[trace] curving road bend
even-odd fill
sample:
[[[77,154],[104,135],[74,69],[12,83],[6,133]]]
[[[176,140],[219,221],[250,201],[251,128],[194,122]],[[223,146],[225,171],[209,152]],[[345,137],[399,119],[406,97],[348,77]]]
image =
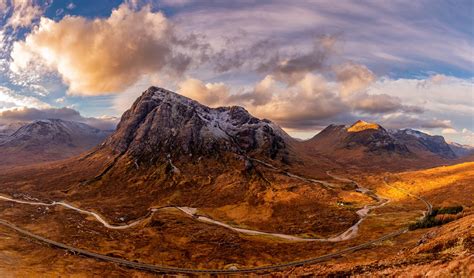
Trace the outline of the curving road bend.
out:
[[[129,224],[121,225],[114,225],[110,224],[105,220],[97,213],[81,209],[67,203],[60,201],[59,202],[55,201],[51,202],[52,203],[35,202],[16,199],[0,195],[0,200],[8,201],[23,204],[33,205],[40,206],[45,206],[49,207],[54,206],[62,206],[69,209],[74,210],[80,213],[92,216],[99,222],[109,229],[126,229],[134,226],[140,223],[142,220],[135,221]]]
[[[381,207],[388,203],[388,200],[382,198],[367,189],[362,187],[356,182],[349,179],[335,176],[328,173],[333,178],[346,182],[352,182],[357,185],[356,191],[361,192],[375,198],[378,202],[376,205],[366,206],[356,212],[360,218],[356,223],[345,231],[335,236],[327,238],[305,238],[286,234],[265,232],[254,230],[235,227],[208,217],[197,214],[197,208],[187,207],[173,207],[196,220],[202,222],[217,225],[241,233],[254,236],[259,235],[269,236],[290,241],[296,241],[305,242],[303,241],[336,242],[343,241],[351,239],[357,236],[359,226],[368,215],[371,210]],[[74,206],[63,201],[55,201],[48,203],[15,199],[10,197],[0,195],[0,200],[8,201],[23,204],[39,206],[61,206],[95,218],[100,223],[107,228],[119,230],[131,228],[141,223],[163,208],[151,208],[147,218],[135,221],[128,224],[116,225],[108,223],[105,219],[95,212],[82,209]],[[322,182],[326,186],[333,188],[337,185],[324,181],[309,179],[287,172],[283,172],[288,176],[302,180],[307,182],[321,184]],[[263,161],[255,160],[260,163],[275,170],[279,169]]]

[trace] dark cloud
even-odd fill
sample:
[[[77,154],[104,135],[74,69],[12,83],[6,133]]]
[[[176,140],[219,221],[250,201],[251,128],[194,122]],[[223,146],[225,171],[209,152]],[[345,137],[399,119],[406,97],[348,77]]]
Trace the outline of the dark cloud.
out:
[[[225,39],[225,47],[217,52],[213,53],[209,59],[214,70],[221,73],[236,69],[240,69],[244,67],[266,75],[272,75],[278,80],[289,84],[293,84],[304,78],[305,75],[316,70],[322,70],[325,66],[326,61],[332,53],[336,39],[334,36],[317,36],[310,50],[305,52],[289,53],[282,50],[284,44],[273,38],[265,38],[250,44],[240,42],[245,40],[247,33],[244,32],[238,36]]]
[[[250,46],[238,46],[238,41],[240,37],[233,38],[226,38],[226,48],[212,54],[212,58],[209,60],[215,71],[221,73],[236,69],[239,69],[246,65],[251,68],[256,67],[259,62],[264,60],[273,59],[274,57],[274,50],[268,51],[274,47],[274,41],[270,39],[263,39],[251,44]]]
[[[370,114],[380,114],[391,113],[399,111],[407,113],[416,114],[420,114],[424,112],[422,108],[417,106],[413,106],[403,105],[400,98],[391,96],[386,94],[380,94],[370,95],[366,93],[357,94],[357,95],[349,101],[353,108],[357,111]]]
[[[115,129],[117,123],[119,119],[115,117],[106,117],[100,118],[88,117],[84,117],[76,110],[69,108],[50,108],[46,109],[26,108],[17,108],[15,109],[7,110],[0,113],[0,123],[5,124],[19,122],[30,122],[35,120],[50,119],[60,119],[69,121],[73,121],[82,122],[97,128],[105,130],[110,130]]]
[[[329,36],[323,36],[318,38],[309,52],[293,54],[294,55],[282,55],[277,53],[268,60],[262,63],[257,67],[257,71],[263,73],[272,75],[278,80],[290,84],[294,84],[304,78],[306,74],[318,70],[322,70],[326,67],[325,63],[331,54],[335,43],[335,37]]]

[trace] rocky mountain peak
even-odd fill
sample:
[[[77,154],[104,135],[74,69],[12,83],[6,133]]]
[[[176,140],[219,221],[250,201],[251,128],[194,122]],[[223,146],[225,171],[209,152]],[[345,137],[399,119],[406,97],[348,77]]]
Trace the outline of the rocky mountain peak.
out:
[[[367,130],[379,130],[383,128],[379,125],[375,123],[372,123],[366,122],[362,120],[359,120],[357,121],[346,130],[349,132],[359,132]]]
[[[14,133],[4,136],[0,142],[0,164],[7,165],[11,164],[24,165],[38,162],[58,160],[70,157],[79,154],[96,146],[104,140],[109,134],[109,132],[103,131],[83,123],[68,121],[57,119],[49,119],[47,120],[39,120],[27,123],[17,129]]]
[[[444,158],[455,158],[456,156],[455,152],[451,149],[450,145],[446,142],[443,136],[435,135],[430,135],[417,130],[409,129],[403,129],[391,131],[392,136],[398,140],[414,148],[423,149],[440,156]]]
[[[61,143],[68,144],[71,142],[81,138],[81,136],[104,138],[107,136],[107,133],[98,129],[92,127],[86,124],[58,119],[49,119],[45,120],[37,120],[22,126],[8,137],[8,142],[16,142],[32,140],[40,141],[45,140],[45,143],[50,144],[54,144]]]
[[[231,152],[242,154],[261,153],[272,158],[285,153],[286,145],[279,128],[268,120],[261,120],[252,116],[243,108],[238,106],[213,108],[208,107],[188,98],[168,90],[156,87],[149,87],[135,102],[130,109],[124,113],[115,133],[105,142],[104,147],[111,147],[116,153],[131,155],[135,160],[153,162],[167,156],[190,156],[197,155],[201,156],[218,154],[222,152]]]

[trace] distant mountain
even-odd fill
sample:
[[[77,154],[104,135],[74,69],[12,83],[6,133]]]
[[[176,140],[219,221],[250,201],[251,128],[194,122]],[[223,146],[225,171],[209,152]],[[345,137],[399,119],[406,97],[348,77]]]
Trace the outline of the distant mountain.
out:
[[[330,125],[305,143],[322,152],[327,152],[329,153],[338,150],[351,150],[360,151],[376,155],[390,154],[405,155],[409,155],[410,152],[406,146],[397,140],[386,130],[378,124],[363,122],[365,121],[358,121],[348,127],[344,125]]]
[[[394,137],[402,143],[406,145],[413,153],[418,153],[420,156],[422,152],[438,155],[443,158],[452,159],[457,157],[455,153],[450,146],[445,140],[442,136],[437,135],[433,136],[416,130],[410,129],[405,129],[401,130],[392,130],[391,133]]]
[[[14,132],[4,136],[0,142],[0,165],[20,165],[29,164],[46,161],[50,161],[64,159],[78,154],[92,148],[102,142],[108,136],[109,132],[103,131],[92,127],[82,123],[55,119],[48,120],[39,120],[24,125],[20,127]]]
[[[412,129],[394,130],[387,130],[381,126],[375,123],[369,123],[362,121],[357,121],[352,126],[338,125],[330,125],[315,136],[303,143],[309,151],[315,155],[322,155],[340,163],[365,167],[391,168],[398,169],[420,167],[445,163],[445,159],[453,159],[458,156],[447,143],[442,136],[433,136]]]
[[[451,143],[448,143],[453,152],[455,153],[457,157],[464,157],[472,155],[474,155],[474,148],[473,146],[460,144],[453,142],[449,142]]]
[[[0,125],[0,144],[16,131],[21,127],[27,124],[27,122],[13,122],[15,123],[1,124]]]

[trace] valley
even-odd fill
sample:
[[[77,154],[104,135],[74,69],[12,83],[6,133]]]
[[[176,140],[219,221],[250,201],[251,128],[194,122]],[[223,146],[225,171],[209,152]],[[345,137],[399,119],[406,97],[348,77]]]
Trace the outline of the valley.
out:
[[[414,142],[415,138],[431,140],[429,136],[399,140],[380,126],[359,121],[346,130],[339,126],[336,132],[344,135],[340,141],[332,134],[335,145],[319,148],[330,141],[323,130],[317,144],[311,140],[300,142],[293,139],[271,121],[256,119],[241,107],[210,108],[161,88],[150,87],[124,115],[116,131],[92,150],[63,160],[0,168],[0,229],[11,241],[1,240],[0,256],[21,257],[19,264],[26,267],[17,275],[26,275],[31,271],[44,271],[50,275],[68,275],[81,272],[77,265],[86,265],[86,274],[115,273],[144,276],[160,273],[229,274],[247,273],[285,275],[291,273],[301,275],[308,271],[329,275],[338,273],[326,268],[328,263],[335,265],[340,273],[356,273],[361,270],[353,265],[367,265],[367,271],[381,271],[393,267],[391,260],[401,252],[420,251],[409,258],[404,267],[410,267],[422,258],[424,264],[436,263],[438,257],[426,257],[419,240],[430,235],[428,242],[443,240],[445,227],[455,226],[462,239],[456,256],[450,256],[445,262],[459,260],[464,265],[472,259],[472,228],[474,164],[448,154],[446,141],[435,139],[440,148],[423,149],[426,143]],[[463,212],[451,223],[427,229],[408,230],[408,226],[438,207],[463,206]],[[21,246],[34,244],[36,252],[26,254],[10,245],[12,240]],[[358,162],[350,165],[351,161],[332,158],[337,153],[356,154]],[[43,269],[39,255],[60,262],[48,270]],[[366,166],[383,161],[394,161],[375,168]],[[374,269],[369,266],[383,261],[382,269]],[[9,268],[8,260],[0,264],[0,270]],[[82,261],[73,267],[65,267],[71,261]],[[383,258],[376,257],[382,248],[385,253]],[[462,274],[466,269],[462,267],[457,270]],[[433,253],[444,252],[442,247]],[[431,161],[425,157],[437,157]]]
[[[474,278],[474,0],[375,1],[371,0],[304,1],[131,0],[83,1],[75,0],[0,0],[0,278],[179,277],[344,277]]]

